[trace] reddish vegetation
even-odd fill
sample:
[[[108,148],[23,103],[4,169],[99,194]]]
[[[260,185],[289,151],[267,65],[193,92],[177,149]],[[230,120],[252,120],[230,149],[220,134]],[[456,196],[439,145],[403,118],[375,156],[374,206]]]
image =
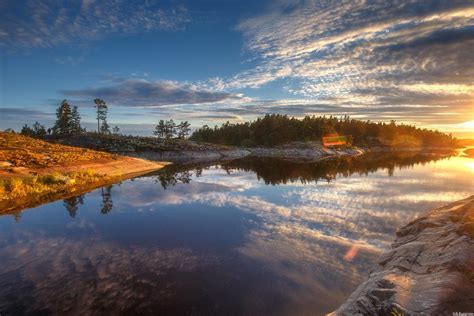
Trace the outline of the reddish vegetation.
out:
[[[124,157],[107,153],[81,148],[49,143],[17,134],[7,133],[0,133],[0,212],[10,211],[39,204],[84,190],[89,190],[107,183],[111,183],[134,176],[162,168],[164,164],[130,157]]]

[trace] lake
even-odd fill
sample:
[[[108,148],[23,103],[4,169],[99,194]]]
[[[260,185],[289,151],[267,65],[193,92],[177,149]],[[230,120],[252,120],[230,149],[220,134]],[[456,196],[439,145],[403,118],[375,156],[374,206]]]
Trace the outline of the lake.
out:
[[[155,314],[318,315],[333,311],[364,280],[382,252],[389,248],[397,229],[427,210],[473,194],[474,159],[459,157],[444,158],[410,154],[400,154],[394,156],[378,155],[322,161],[318,163],[294,163],[272,159],[244,159],[212,165],[172,165],[159,172],[95,190],[86,194],[0,217],[0,314]]]

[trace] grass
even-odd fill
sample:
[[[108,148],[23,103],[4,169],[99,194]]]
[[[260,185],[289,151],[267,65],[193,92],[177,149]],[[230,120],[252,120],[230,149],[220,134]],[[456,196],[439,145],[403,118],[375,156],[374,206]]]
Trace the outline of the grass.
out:
[[[124,175],[131,175],[135,173],[160,168],[160,164],[123,157],[108,153],[83,148],[51,143],[17,134],[0,132],[0,214],[35,206],[71,195],[123,179]]]
[[[44,168],[73,163],[80,161],[91,161],[101,159],[112,159],[116,157],[108,153],[96,151],[88,149],[49,143],[41,140],[32,138],[17,134],[0,132],[0,162],[7,162],[11,164],[15,167]]]
[[[83,170],[85,171],[72,172],[61,174],[56,172],[51,174],[39,175],[1,179],[0,180],[0,202],[14,199],[23,198],[33,194],[42,194],[55,193],[63,191],[67,191],[74,187],[86,185],[103,179],[103,175],[98,173],[93,170]]]

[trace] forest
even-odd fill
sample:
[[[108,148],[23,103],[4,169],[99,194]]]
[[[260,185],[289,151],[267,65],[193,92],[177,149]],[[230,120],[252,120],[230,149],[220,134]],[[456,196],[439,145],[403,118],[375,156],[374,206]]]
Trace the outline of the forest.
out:
[[[412,145],[427,147],[431,146],[440,147],[453,147],[457,145],[457,141],[452,135],[427,129],[422,129],[411,125],[397,124],[394,120],[389,123],[357,120],[346,116],[340,118],[333,116],[307,116],[301,119],[278,114],[268,114],[251,122],[237,123],[226,122],[220,126],[212,128],[206,125],[198,129],[189,138],[194,141],[246,147],[263,146],[272,147],[292,142],[315,141],[320,141],[323,136],[334,134],[345,135],[349,144],[359,146],[383,146]]]

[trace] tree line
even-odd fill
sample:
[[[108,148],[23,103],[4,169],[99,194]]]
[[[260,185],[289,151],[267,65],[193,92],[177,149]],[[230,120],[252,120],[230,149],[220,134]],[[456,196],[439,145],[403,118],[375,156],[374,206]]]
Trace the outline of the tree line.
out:
[[[48,128],[36,121],[31,127],[26,124],[21,128],[21,134],[33,137],[43,138],[47,135],[67,136],[78,135],[86,132],[86,129],[81,126],[81,117],[77,106],[71,106],[67,100],[63,100],[56,111],[56,120],[52,128]],[[116,126],[111,130],[109,125],[107,122],[107,115],[108,105],[101,99],[95,99],[94,101],[97,112],[97,133],[108,134],[115,133],[113,134],[118,134],[120,130],[118,126]]]
[[[340,118],[333,116],[307,116],[301,119],[279,114],[268,114],[251,122],[239,123],[234,123],[227,122],[219,126],[212,128],[206,125],[198,129],[189,138],[194,141],[246,147],[263,146],[276,146],[295,141],[319,141],[324,135],[337,134],[346,136],[349,143],[358,146],[368,146],[409,142],[416,143],[423,146],[456,146],[456,139],[452,135],[404,124],[396,124],[394,120],[389,123],[366,121],[351,119],[348,115]]]
[[[81,126],[81,117],[77,106],[71,106],[67,100],[63,100],[56,111],[56,120],[53,127],[46,129],[46,127],[38,122],[35,122],[31,127],[26,124],[21,128],[21,133],[30,137],[43,138],[47,135],[55,135],[65,137],[86,133],[86,129]],[[153,134],[160,139],[170,139],[175,138],[184,139],[188,137],[191,130],[189,121],[184,121],[177,124],[171,119],[169,120],[160,120],[153,131]],[[117,125],[111,129],[107,121],[108,111],[108,106],[104,100],[98,98],[94,100],[94,106],[96,110],[97,128],[97,133],[102,134],[110,134],[119,135],[120,129]]]
[[[190,130],[190,123],[187,121],[180,122],[179,124],[176,124],[173,119],[171,119],[166,121],[160,120],[154,129],[153,134],[160,139],[170,139],[174,138],[185,139],[189,134]]]

